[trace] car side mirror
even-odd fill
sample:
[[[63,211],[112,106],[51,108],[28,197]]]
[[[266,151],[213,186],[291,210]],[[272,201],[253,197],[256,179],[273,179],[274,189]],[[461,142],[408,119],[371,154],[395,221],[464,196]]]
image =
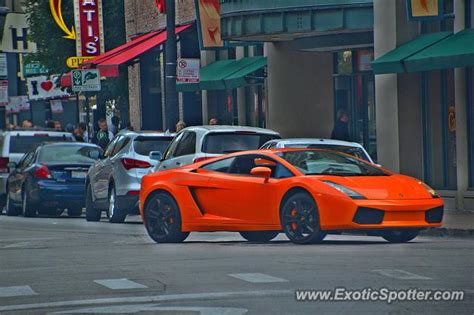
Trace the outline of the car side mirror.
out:
[[[265,179],[265,182],[267,182],[271,175],[272,171],[269,167],[254,167],[253,169],[252,167],[250,174],[257,177],[261,177]]]
[[[17,163],[15,162],[9,162],[7,165],[7,167],[11,170],[16,169],[17,167]]]
[[[149,158],[152,160],[161,161],[163,159],[163,155],[162,152],[158,151],[151,151],[149,154]]]

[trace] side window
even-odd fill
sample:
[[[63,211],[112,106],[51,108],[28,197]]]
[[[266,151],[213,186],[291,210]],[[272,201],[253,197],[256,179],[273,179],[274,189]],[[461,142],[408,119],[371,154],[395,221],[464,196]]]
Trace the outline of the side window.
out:
[[[164,155],[164,159],[166,160],[171,158],[174,156],[174,152],[180,141],[183,136],[184,133],[178,134],[171,143],[167,149]]]
[[[200,168],[203,169],[218,172],[226,173],[228,172],[230,167],[236,158],[234,157],[230,158],[229,158],[210,163],[203,166]]]
[[[104,153],[104,157],[110,157],[112,155],[115,145],[119,139],[121,137],[119,136],[120,137],[115,137],[107,146]]]
[[[277,179],[286,178],[294,176],[285,166],[275,161],[268,156],[258,155],[245,155],[234,158],[236,159],[232,164],[229,169],[229,173],[234,174],[246,175],[250,175],[252,168],[259,166],[268,167],[272,170],[271,177]]]
[[[122,150],[128,143],[130,139],[127,137],[124,136],[120,137],[115,146],[112,153],[112,156],[114,156]]]
[[[183,156],[193,154],[196,152],[196,133],[194,132],[187,132],[183,135],[182,139],[178,145],[174,154],[175,157]]]

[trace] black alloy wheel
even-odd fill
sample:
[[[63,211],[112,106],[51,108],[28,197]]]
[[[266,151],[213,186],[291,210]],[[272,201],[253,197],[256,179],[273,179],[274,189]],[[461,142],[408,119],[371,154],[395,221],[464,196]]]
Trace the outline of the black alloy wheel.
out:
[[[190,232],[182,232],[181,227],[181,219],[180,210],[176,202],[172,196],[165,192],[158,192],[150,197],[146,204],[144,212],[145,224],[149,236],[157,243],[179,243],[184,241],[188,236]]]
[[[300,244],[306,244],[319,243],[325,238],[326,234],[321,231],[317,206],[312,197],[308,193],[298,192],[286,199],[281,208],[281,220],[282,228],[286,235],[293,243]]]

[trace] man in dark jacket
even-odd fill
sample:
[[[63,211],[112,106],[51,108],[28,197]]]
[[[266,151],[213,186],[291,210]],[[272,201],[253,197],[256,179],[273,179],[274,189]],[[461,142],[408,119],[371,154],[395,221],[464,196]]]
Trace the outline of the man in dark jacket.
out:
[[[108,129],[106,120],[102,118],[98,122],[99,130],[95,133],[93,138],[92,141],[93,143],[99,145],[104,151],[110,141],[110,137]]]
[[[337,113],[337,120],[334,126],[334,128],[331,134],[331,139],[346,141],[351,141],[351,138],[349,134],[348,121],[349,123],[349,113],[344,109],[339,109]]]

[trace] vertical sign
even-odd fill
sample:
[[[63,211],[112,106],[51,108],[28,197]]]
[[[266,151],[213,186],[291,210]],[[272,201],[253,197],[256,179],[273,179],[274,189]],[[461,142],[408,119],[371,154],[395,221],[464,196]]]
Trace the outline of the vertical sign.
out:
[[[407,11],[409,20],[422,20],[439,19],[443,19],[443,0],[407,0]]]
[[[184,83],[199,83],[200,79],[200,59],[188,58],[180,58],[177,62],[177,82]]]
[[[3,106],[8,105],[9,101],[8,90],[8,80],[0,80],[0,105]]]
[[[103,31],[102,0],[75,0],[75,26],[77,34],[76,44],[77,56],[89,57],[98,56],[104,52],[104,33]]]
[[[0,53],[0,77],[6,77],[8,76],[7,63],[7,58],[5,53]]]
[[[198,32],[200,40],[201,49],[211,49],[222,48],[224,47],[224,43],[221,37],[221,21],[220,4],[220,0],[195,0],[198,20]]]

